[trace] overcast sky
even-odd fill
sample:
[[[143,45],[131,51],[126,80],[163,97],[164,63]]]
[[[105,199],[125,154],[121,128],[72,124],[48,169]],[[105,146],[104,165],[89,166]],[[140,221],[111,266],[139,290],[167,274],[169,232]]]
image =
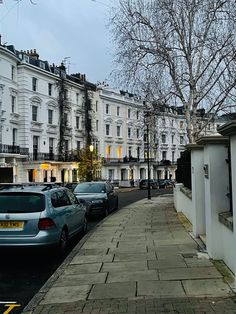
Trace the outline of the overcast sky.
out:
[[[112,47],[111,36],[106,26],[108,22],[109,10],[113,0],[33,0],[37,5],[30,4],[30,0],[22,0],[17,3],[16,0],[0,0],[0,32],[2,39],[2,43],[13,44],[17,50],[23,50],[36,49],[42,60],[46,60],[50,63],[60,64],[65,57],[71,57],[66,61],[70,62],[69,69],[70,74],[78,72],[86,74],[87,80],[94,83],[108,79],[113,66],[112,61],[112,57],[114,50]]]

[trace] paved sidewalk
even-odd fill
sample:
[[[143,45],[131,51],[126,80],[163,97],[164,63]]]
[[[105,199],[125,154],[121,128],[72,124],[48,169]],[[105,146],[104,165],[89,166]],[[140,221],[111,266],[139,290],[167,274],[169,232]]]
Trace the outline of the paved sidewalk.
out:
[[[236,313],[236,297],[222,276],[205,254],[199,253],[199,247],[180,222],[174,209],[172,196],[164,195],[152,199],[139,201],[111,215],[106,219],[92,232],[85,237],[71,253],[63,264],[27,306],[23,313],[45,314],[76,313],[148,313]]]

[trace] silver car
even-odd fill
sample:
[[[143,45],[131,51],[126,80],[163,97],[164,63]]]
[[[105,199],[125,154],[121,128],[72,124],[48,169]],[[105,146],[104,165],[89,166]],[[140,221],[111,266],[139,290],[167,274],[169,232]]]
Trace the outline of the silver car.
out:
[[[39,247],[52,245],[56,245],[61,252],[66,248],[69,239],[74,235],[80,232],[86,232],[87,224],[84,205],[80,203],[72,192],[66,188],[53,185],[28,185],[21,184],[17,185],[0,185],[0,247],[21,246],[37,246]]]

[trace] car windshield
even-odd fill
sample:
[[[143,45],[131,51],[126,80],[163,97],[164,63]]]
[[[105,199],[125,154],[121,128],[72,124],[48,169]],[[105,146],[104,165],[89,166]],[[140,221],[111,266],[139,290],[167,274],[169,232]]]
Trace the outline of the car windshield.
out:
[[[39,212],[43,211],[45,208],[45,199],[44,195],[35,193],[27,193],[13,192],[11,193],[0,193],[0,213],[22,213]]]
[[[80,183],[82,184],[78,184],[74,191],[76,193],[104,193],[106,191],[105,184],[103,183]]]

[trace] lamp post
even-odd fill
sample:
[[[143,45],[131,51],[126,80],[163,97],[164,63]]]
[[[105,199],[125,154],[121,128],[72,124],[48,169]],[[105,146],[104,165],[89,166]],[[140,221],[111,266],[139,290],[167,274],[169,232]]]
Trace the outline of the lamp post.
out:
[[[147,157],[148,173],[148,199],[151,199],[151,194],[150,177],[150,149],[149,132],[149,119],[148,119],[150,116],[149,112],[146,112],[145,115],[146,120],[145,123],[146,121],[147,133]]]
[[[91,153],[91,164],[90,179],[92,182],[93,178],[93,155],[94,147],[91,143],[91,145],[89,145],[89,149]]]
[[[148,199],[151,199],[150,181],[150,150],[149,135],[149,125],[147,122],[147,154],[148,170]]]

